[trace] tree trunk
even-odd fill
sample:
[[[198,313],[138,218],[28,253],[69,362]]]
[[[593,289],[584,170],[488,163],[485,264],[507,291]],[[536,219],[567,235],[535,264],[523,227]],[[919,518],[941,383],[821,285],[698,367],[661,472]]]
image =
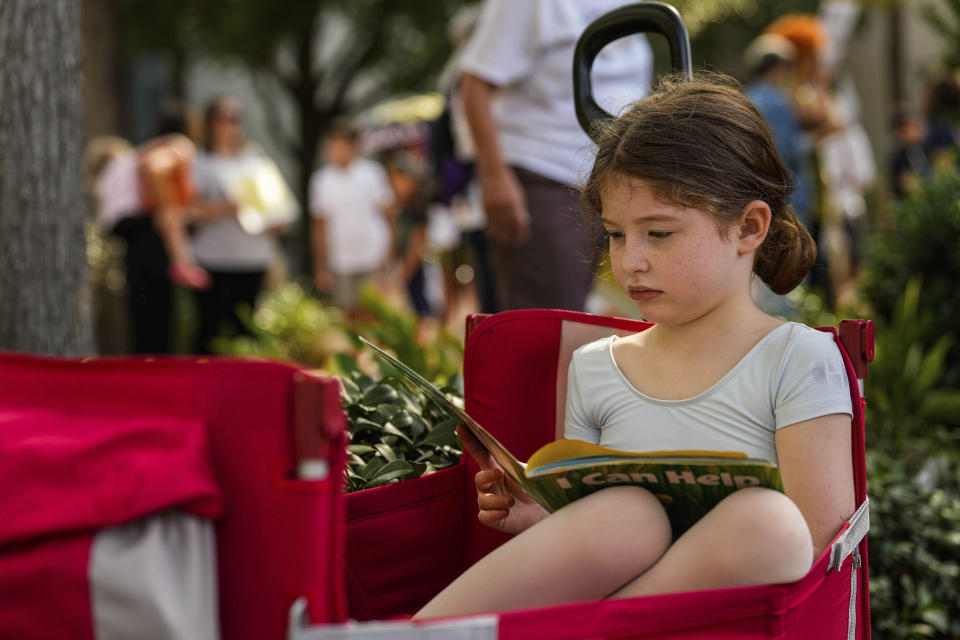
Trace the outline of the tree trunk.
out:
[[[0,169],[0,349],[60,355],[89,355],[94,351],[84,229],[84,197],[81,173],[82,155],[82,69],[80,41],[80,0],[1,0],[0,11]]]
[[[904,30],[903,23],[905,16],[902,4],[894,4],[889,9],[889,25],[888,74],[890,81],[890,93],[891,103],[897,109],[904,105],[906,99],[903,74],[904,62]]]

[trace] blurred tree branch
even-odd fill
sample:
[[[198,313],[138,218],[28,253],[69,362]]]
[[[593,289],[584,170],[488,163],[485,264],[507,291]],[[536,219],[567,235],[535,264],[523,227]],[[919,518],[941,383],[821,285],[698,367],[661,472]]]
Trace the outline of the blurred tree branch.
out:
[[[281,138],[286,152],[296,159],[299,169],[295,189],[304,204],[309,178],[317,158],[323,129],[331,118],[362,109],[390,94],[429,90],[451,51],[445,29],[451,16],[466,0],[290,0],[280,5],[270,0],[170,0],[163,3],[145,3],[140,0],[116,0],[126,51],[161,51],[188,61],[208,57],[237,62],[247,67],[256,79],[254,83],[263,94],[270,125],[285,133]],[[295,132],[283,125],[282,111],[269,87],[281,87],[297,116]]]

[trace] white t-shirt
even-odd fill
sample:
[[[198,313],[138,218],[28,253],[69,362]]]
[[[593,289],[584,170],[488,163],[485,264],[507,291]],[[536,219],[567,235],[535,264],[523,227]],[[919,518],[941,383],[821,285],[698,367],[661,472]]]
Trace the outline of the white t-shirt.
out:
[[[842,356],[830,335],[797,323],[787,323],[770,332],[735,366],[713,386],[694,397],[682,400],[661,400],[644,395],[630,383],[616,364],[612,351],[613,337],[604,338],[583,346],[576,351],[570,364],[566,403],[565,437],[584,440],[617,449],[632,451],[676,450],[693,449],[742,452],[751,457],[777,461],[774,439],[776,430],[806,420],[837,413],[852,415],[851,398]]]
[[[204,267],[220,271],[258,271],[267,269],[276,255],[277,245],[275,237],[269,233],[254,235],[246,233],[236,218],[223,218],[200,224],[192,238],[192,246],[195,259]],[[265,160],[264,156],[251,150],[232,156],[217,155],[204,152],[198,153],[194,163],[194,174],[195,186],[199,199],[213,201],[228,199],[237,202],[243,200],[243,195],[237,191],[250,173],[259,169]]]
[[[573,56],[577,39],[592,20],[610,10],[628,3],[622,0],[487,0],[474,33],[462,56],[460,68],[500,88],[492,106],[501,150],[507,162],[565,184],[577,185],[590,166],[593,147],[576,119],[573,97]],[[652,73],[652,53],[645,37],[633,36],[616,41],[604,48],[596,58],[592,73],[595,101],[612,114],[619,114],[624,106],[645,96],[648,91]]]
[[[309,205],[312,216],[327,219],[328,265],[333,273],[347,274],[368,272],[380,267],[388,254],[391,234],[383,209],[393,201],[393,193],[385,171],[380,164],[363,158],[356,158],[346,169],[330,164],[313,173],[309,187]]]
[[[101,229],[108,232],[123,218],[139,214],[143,211],[138,168],[138,156],[136,150],[130,149],[116,156],[109,161],[95,182],[94,189],[98,203],[96,220]]]

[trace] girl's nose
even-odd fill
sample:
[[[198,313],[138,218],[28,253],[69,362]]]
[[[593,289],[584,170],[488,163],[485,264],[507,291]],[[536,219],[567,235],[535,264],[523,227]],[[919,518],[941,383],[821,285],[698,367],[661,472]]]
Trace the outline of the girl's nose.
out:
[[[630,272],[645,272],[649,271],[650,265],[647,254],[646,247],[644,247],[642,242],[628,242],[622,257],[624,268]]]

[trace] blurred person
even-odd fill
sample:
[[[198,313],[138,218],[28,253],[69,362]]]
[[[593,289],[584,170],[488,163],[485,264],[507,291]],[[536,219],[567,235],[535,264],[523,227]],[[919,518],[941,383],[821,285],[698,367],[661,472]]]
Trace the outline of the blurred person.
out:
[[[752,42],[745,52],[744,57],[750,71],[752,79],[747,88],[746,94],[758,109],[772,132],[778,152],[795,180],[795,186],[790,203],[799,219],[809,226],[810,188],[811,177],[806,156],[802,129],[789,93],[786,86],[796,54],[796,47],[786,38],[778,34],[768,33],[760,36]]]
[[[807,215],[803,220],[819,247],[826,249],[822,204],[825,199],[825,187],[814,167],[818,166],[817,145],[822,138],[840,128],[834,101],[832,76],[822,60],[829,45],[829,35],[820,19],[816,15],[801,13],[789,13],[777,19],[766,28],[765,33],[778,35],[790,41],[796,52],[791,73],[786,82],[794,110],[803,132],[801,137],[803,161],[809,176],[809,203]],[[831,303],[836,299],[830,276],[829,251],[823,249],[817,253],[817,261],[809,275],[809,283],[813,288],[822,290]]]
[[[921,118],[905,109],[900,109],[895,116],[892,123],[895,137],[894,147],[890,161],[890,179],[893,192],[898,199],[904,197],[915,189],[919,180],[929,175],[931,167],[925,143],[926,134],[924,124]]]
[[[590,142],[575,117],[571,72],[574,47],[585,26],[604,13],[626,3],[621,0],[531,0],[524,2],[486,0],[471,39],[460,61],[462,73],[459,87],[476,152],[476,168],[486,216],[486,230],[491,243],[500,306],[505,309],[544,307],[582,310],[593,281],[595,246],[589,232],[580,221],[577,186],[589,164]],[[592,75],[597,101],[610,112],[619,113],[622,106],[647,94],[652,70],[652,54],[645,38],[635,35],[610,44],[597,56]]]
[[[960,123],[960,86],[952,76],[937,78],[927,91],[924,147],[932,168],[938,169],[956,166],[960,147],[960,134],[958,134],[958,123]]]
[[[391,257],[395,200],[386,172],[379,163],[358,156],[357,144],[359,132],[350,122],[341,119],[331,123],[325,135],[323,146],[325,165],[311,176],[309,187],[309,205],[312,218],[311,236],[314,270],[314,285],[320,294],[331,296],[335,304],[349,313],[356,312],[359,288],[377,276],[384,274]]]
[[[833,107],[832,119],[836,126],[820,138],[817,144],[817,150],[820,161],[820,174],[823,184],[823,243],[830,269],[831,289],[837,303],[850,299],[854,293],[853,286],[861,266],[864,219],[867,211],[865,193],[874,183],[876,172],[873,149],[865,130],[858,120],[855,101],[849,93],[840,92],[835,86],[831,100]]]
[[[204,145],[195,162],[195,179],[199,200],[209,213],[198,226],[193,237],[193,250],[198,261],[210,274],[213,286],[196,294],[198,325],[193,347],[194,352],[200,354],[212,353],[212,340],[225,329],[227,335],[249,332],[238,311],[242,307],[252,312],[268,269],[278,256],[277,237],[296,216],[296,205],[274,162],[244,138],[242,107],[233,96],[222,95],[210,101],[204,111]]]
[[[470,132],[459,87],[462,55],[474,32],[482,9],[481,2],[462,6],[455,12],[448,25],[447,34],[453,50],[438,80],[438,89],[447,96],[447,108],[434,124],[431,133],[431,155],[438,184],[438,200],[450,208],[460,232],[461,244],[459,248],[443,255],[447,311],[456,304],[457,293],[462,290],[456,270],[466,263],[472,268],[472,283],[480,313],[492,314],[499,311],[489,243],[485,232],[486,220],[475,170],[475,147]]]
[[[191,169],[195,154],[195,146],[185,134],[185,120],[179,106],[167,106],[163,109],[155,137],[135,149],[127,140],[113,136],[101,136],[90,141],[85,152],[85,172],[96,201],[98,226],[105,232],[115,234],[123,239],[126,245],[125,272],[134,353],[166,354],[172,352],[173,316],[173,283],[198,291],[210,286],[210,276],[196,263],[190,248],[186,228],[188,220],[202,213],[195,207]]]
[[[397,210],[396,236],[397,278],[407,294],[410,302],[419,317],[431,317],[436,314],[427,297],[424,263],[427,246],[427,235],[428,217],[426,203],[424,168],[421,162],[407,151],[396,151],[387,155],[384,163],[395,198]]]

